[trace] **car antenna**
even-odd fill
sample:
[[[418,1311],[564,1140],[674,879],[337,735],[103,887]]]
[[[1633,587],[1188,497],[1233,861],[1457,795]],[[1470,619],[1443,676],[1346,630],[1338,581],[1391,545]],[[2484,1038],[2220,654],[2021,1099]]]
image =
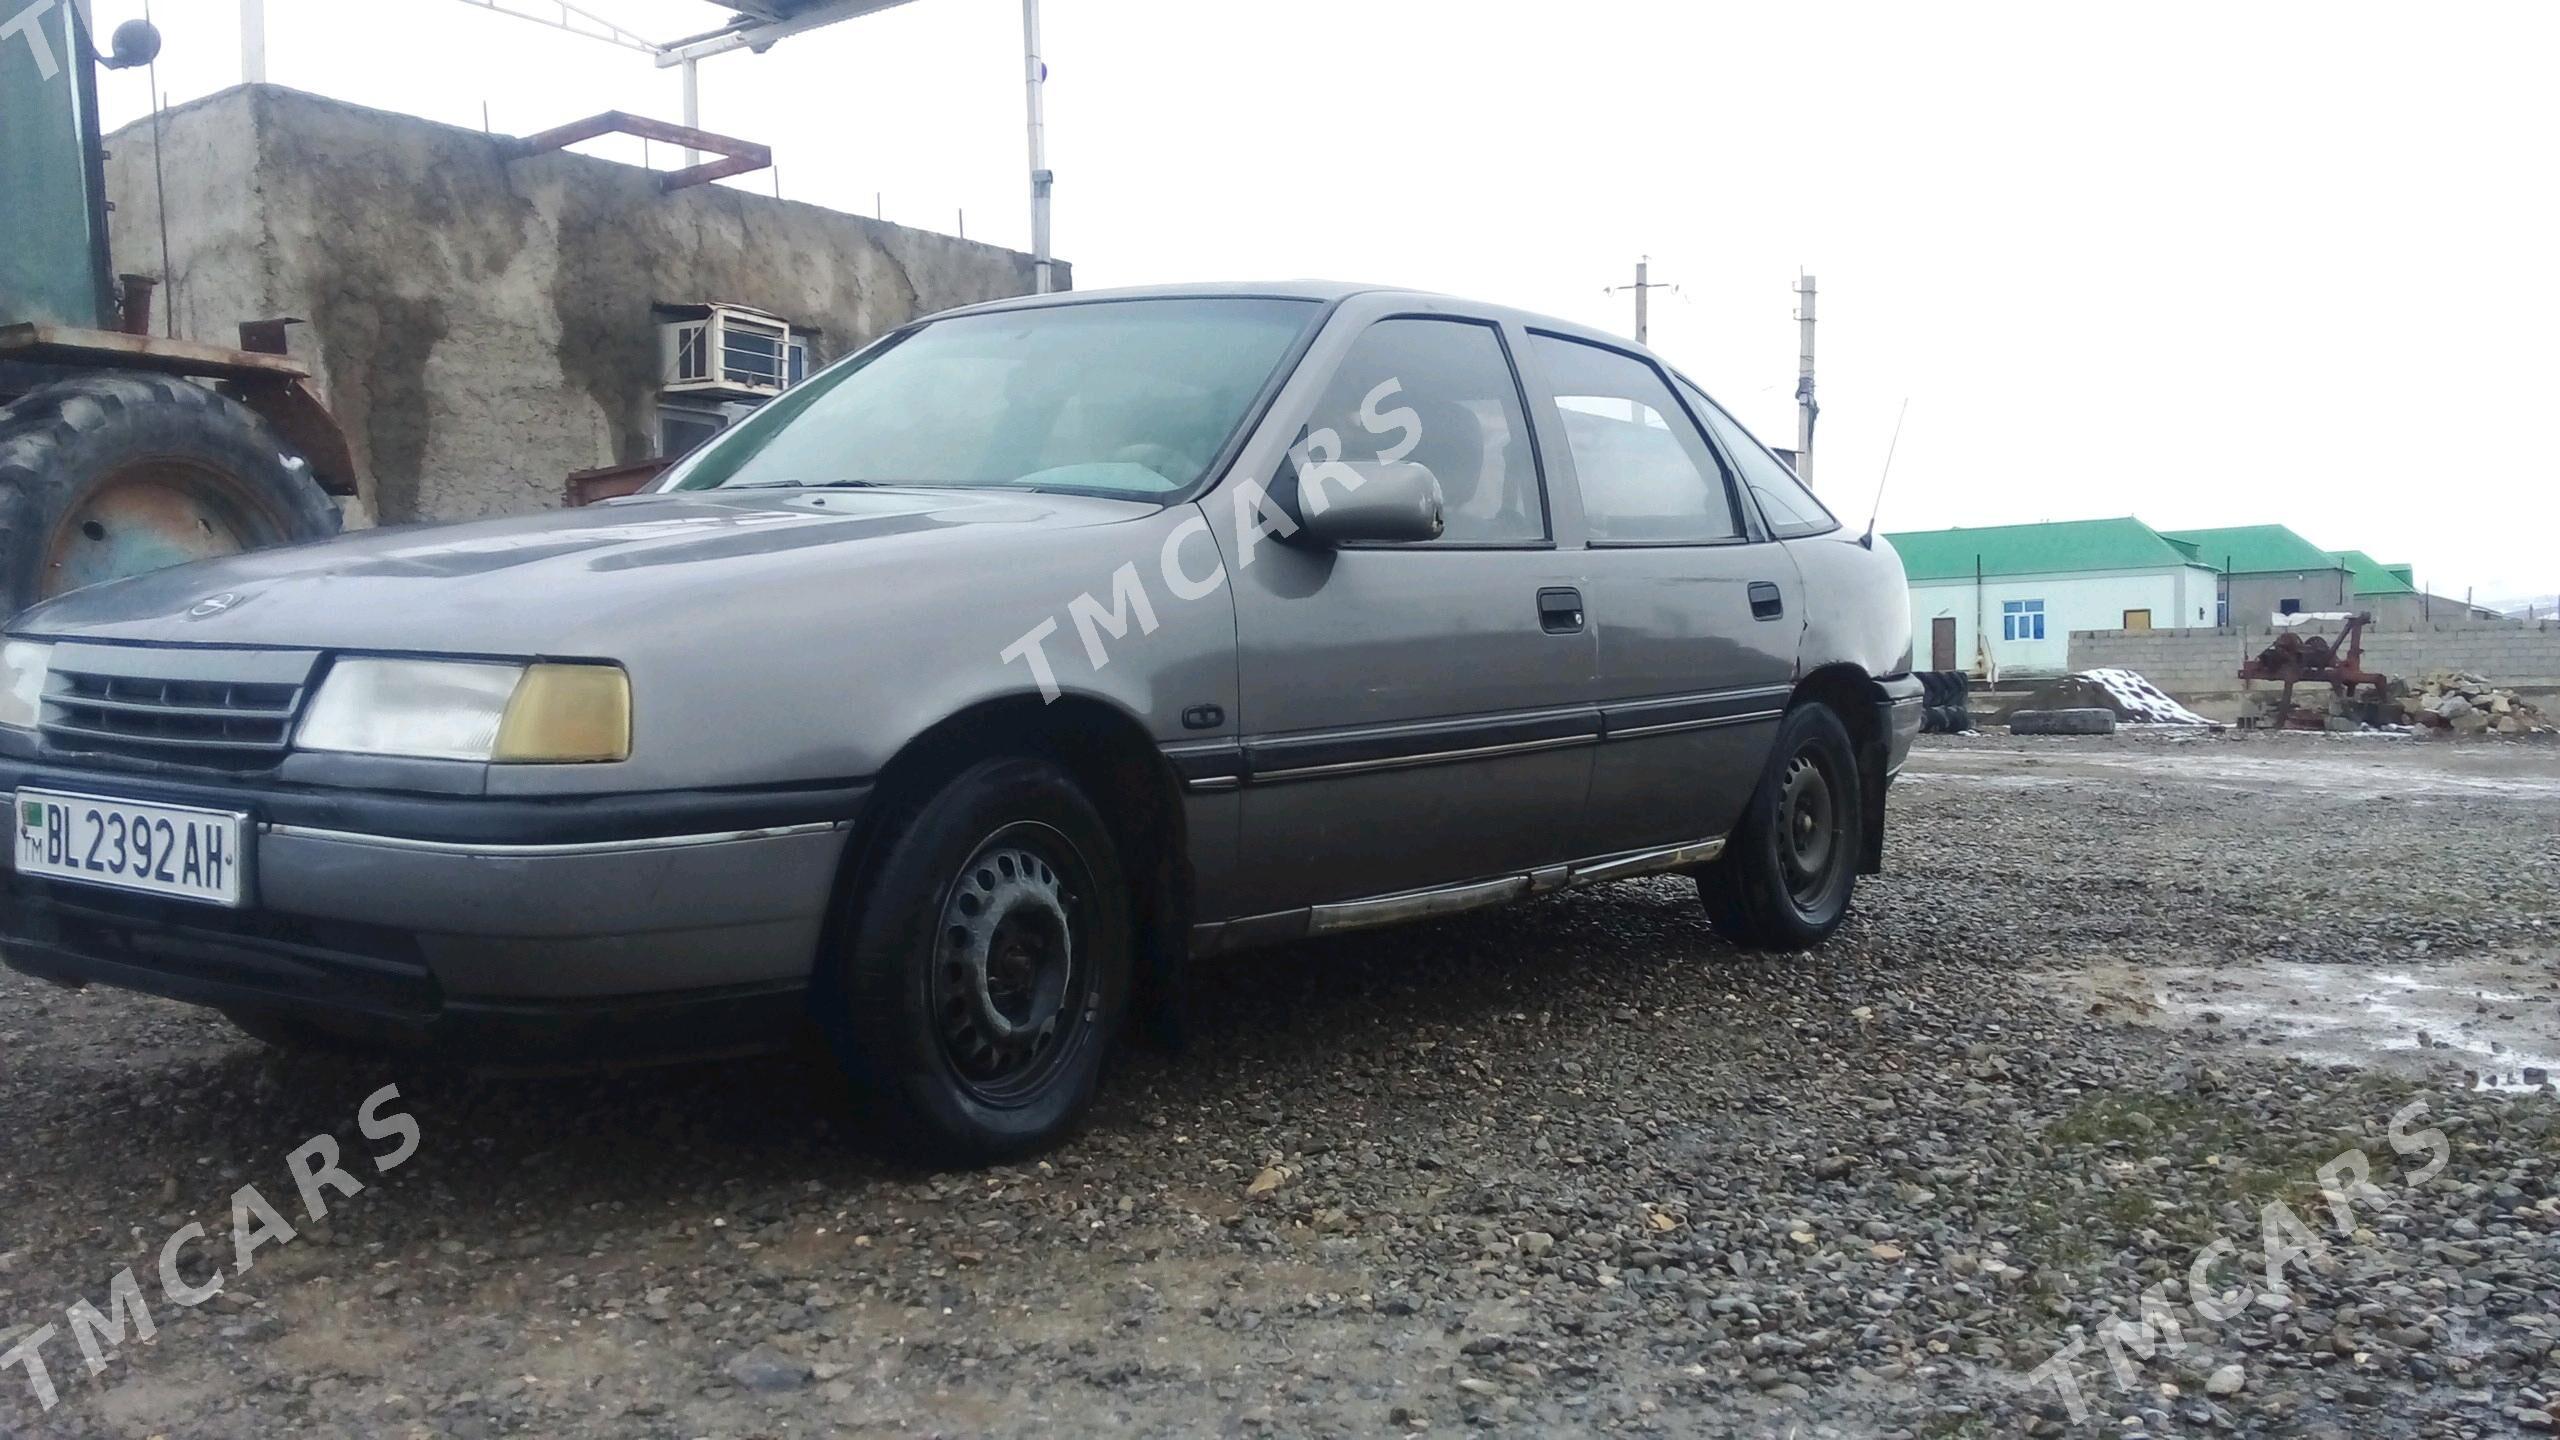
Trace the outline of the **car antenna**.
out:
[[[1908,408],[1908,396],[1901,403],[1876,493],[1869,524],[1859,542],[1863,547],[1872,549],[1886,481],[1889,480],[1890,468],[1895,451],[1898,447],[1899,434]]]

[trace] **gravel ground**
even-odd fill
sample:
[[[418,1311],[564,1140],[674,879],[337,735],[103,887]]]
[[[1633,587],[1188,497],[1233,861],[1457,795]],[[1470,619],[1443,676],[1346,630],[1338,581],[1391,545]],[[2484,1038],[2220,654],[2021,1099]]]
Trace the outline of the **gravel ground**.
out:
[[[2409,1038],[2363,1060],[2302,1061],[2269,1010],[2146,1015],[2122,977],[2310,966],[2468,982],[2466,966],[2497,966],[2474,1009],[2497,1033],[2560,1034],[2560,749],[2273,737],[2127,735],[2085,742],[1933,737],[1895,793],[1890,875],[1862,883],[1848,929],[1817,955],[1754,961],[1712,940],[1685,881],[1633,882],[1469,918],[1249,956],[1199,978],[1185,1052],[1133,1054],[1113,1080],[1091,1133],[1042,1164],[943,1177],[895,1170],[845,1144],[799,1064],[777,1061],[570,1080],[478,1080],[368,1061],[278,1057],[181,1006],[0,976],[0,1350],[41,1324],[59,1407],[39,1411],[21,1368],[0,1369],[0,1435],[231,1436],[1369,1435],[1420,1432],[1814,1435],[2171,1434],[2480,1435],[2548,1433],[2560,1394],[2560,1095],[2515,1069],[2476,1089],[2477,1049]],[[230,1256],[233,1192],[252,1184],[297,1230],[197,1310],[170,1305],[157,1277],[162,1240],[191,1220],[215,1238],[186,1252],[189,1282]],[[132,1265],[160,1329],[87,1373],[64,1312]],[[363,1188],[309,1224],[286,1156],[327,1131]],[[368,1095],[396,1080],[420,1145],[388,1174],[356,1118]],[[2132,1317],[2146,1287],[2178,1335],[2113,1378],[2101,1329]],[[2361,1149],[2371,1176],[2339,1231],[2319,1167]],[[2220,1240],[2208,1289],[2254,1288],[2208,1319],[2187,1292],[2193,1261]],[[2083,1424],[2054,1384],[2024,1378],[2073,1341]],[[2276,1225],[2284,1295],[2266,1283],[2268,1216]]]

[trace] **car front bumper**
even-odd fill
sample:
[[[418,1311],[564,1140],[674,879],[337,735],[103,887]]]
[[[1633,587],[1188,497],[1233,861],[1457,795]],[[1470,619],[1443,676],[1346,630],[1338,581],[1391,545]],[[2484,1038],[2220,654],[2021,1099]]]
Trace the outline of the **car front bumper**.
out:
[[[1925,690],[1918,675],[1906,674],[1884,678],[1876,683],[1882,697],[1878,703],[1880,727],[1886,743],[1886,777],[1898,776],[1906,761],[1921,727]]]
[[[615,1058],[620,1052],[733,1050],[784,1038],[801,1014],[850,826],[866,788],[860,785],[522,800],[233,785],[0,761],[0,790],[25,787],[244,812],[255,840],[243,906],[233,909],[8,873],[0,918],[0,957],[17,970],[64,984],[104,983],[206,1005],[298,1012],[391,1040],[453,1045],[533,1064]]]

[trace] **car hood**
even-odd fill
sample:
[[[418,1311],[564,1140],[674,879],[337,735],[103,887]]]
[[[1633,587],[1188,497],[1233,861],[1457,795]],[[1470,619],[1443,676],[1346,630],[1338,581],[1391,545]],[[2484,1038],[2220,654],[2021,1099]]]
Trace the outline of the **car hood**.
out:
[[[583,509],[453,524],[381,528],[310,544],[214,559],[72,592],[28,610],[8,626],[11,633],[66,639],[492,654],[608,654],[613,637],[708,596],[751,604],[766,621],[786,621],[791,607],[890,583],[880,572],[986,575],[1010,552],[1051,542],[1059,532],[1138,519],[1159,509],[1147,503],[1055,494],[985,490],[843,489],[698,493],[635,497]]]

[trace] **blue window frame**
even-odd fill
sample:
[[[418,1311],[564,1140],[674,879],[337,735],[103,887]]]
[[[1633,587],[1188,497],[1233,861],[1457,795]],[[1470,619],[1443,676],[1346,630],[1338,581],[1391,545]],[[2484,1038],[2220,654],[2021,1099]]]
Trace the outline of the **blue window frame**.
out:
[[[2040,599],[2004,601],[2002,607],[2003,637],[2007,641],[2041,640],[2045,638],[2044,602]]]

